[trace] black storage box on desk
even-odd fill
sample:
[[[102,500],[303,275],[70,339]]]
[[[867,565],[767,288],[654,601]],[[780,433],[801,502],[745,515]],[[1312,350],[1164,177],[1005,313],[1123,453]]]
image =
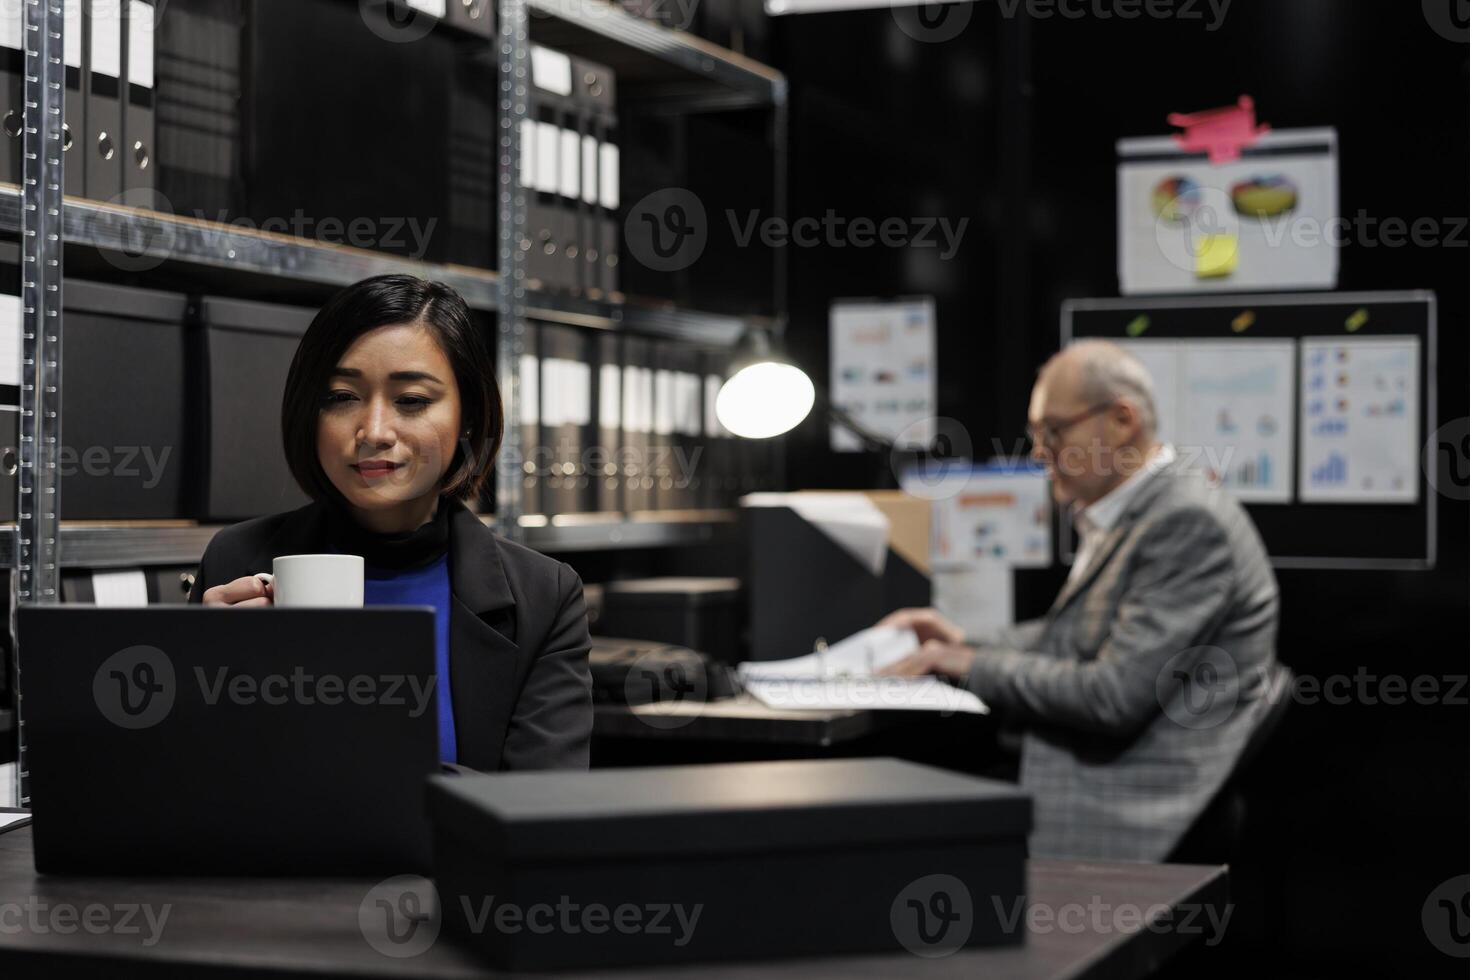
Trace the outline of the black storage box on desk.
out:
[[[543,969],[864,952],[900,952],[920,941],[947,948],[1020,943],[1024,932],[1013,910],[1024,905],[1026,837],[1031,827],[1031,799],[1012,786],[891,759],[849,759],[506,774],[431,779],[429,806],[434,838],[434,874],[445,922],[503,969]]]
[[[740,639],[743,623],[741,582],[734,578],[679,578],[672,577],[612,581],[604,584],[602,609],[594,626],[597,635],[650,640],[678,645],[704,653],[722,663],[734,663],[741,659]]]

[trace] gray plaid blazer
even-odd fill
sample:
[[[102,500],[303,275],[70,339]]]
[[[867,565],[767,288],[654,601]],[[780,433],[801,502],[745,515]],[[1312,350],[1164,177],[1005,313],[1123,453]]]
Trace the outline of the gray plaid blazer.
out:
[[[1093,554],[1088,567],[1066,586],[1044,619],[1022,623],[981,644],[967,686],[989,704],[1024,726],[1020,782],[1034,797],[1036,823],[1030,842],[1033,857],[1153,861],[1164,859],[1221,787],[1268,705],[1269,676],[1274,666],[1279,602],[1276,581],[1256,529],[1237,501],[1176,461],[1149,479]]]

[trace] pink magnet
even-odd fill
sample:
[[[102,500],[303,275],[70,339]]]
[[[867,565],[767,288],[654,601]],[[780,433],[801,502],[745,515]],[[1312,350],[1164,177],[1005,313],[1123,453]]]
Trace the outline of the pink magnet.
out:
[[[1263,135],[1272,131],[1267,124],[1257,125],[1254,100],[1248,96],[1242,96],[1235,106],[1189,114],[1173,113],[1168,118],[1169,124],[1184,129],[1184,133],[1173,135],[1182,150],[1192,153],[1206,152],[1211,163],[1217,165],[1240,159],[1243,149],[1252,145]]]

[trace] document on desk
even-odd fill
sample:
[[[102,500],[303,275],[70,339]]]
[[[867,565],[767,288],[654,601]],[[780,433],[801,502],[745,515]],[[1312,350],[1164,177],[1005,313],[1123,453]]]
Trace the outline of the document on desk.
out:
[[[876,626],[813,654],[782,661],[740,663],[738,671],[746,691],[769,707],[783,709],[840,710],[913,710],[943,713],[988,714],[989,708],[974,694],[936,677],[909,678],[877,676],[876,672],[915,651],[920,645],[913,630]]]
[[[0,835],[11,829],[27,825],[30,821],[31,815],[29,811],[9,810],[0,810]]]

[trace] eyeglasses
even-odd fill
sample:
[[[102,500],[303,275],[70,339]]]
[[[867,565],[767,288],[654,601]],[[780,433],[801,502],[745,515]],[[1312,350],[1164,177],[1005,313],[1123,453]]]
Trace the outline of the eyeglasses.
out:
[[[1097,416],[1108,410],[1116,403],[1116,398],[1094,406],[1081,413],[1066,419],[1056,420],[1043,419],[1039,425],[1027,425],[1027,433],[1034,445],[1051,446],[1059,443],[1065,432],[1087,420]]]

